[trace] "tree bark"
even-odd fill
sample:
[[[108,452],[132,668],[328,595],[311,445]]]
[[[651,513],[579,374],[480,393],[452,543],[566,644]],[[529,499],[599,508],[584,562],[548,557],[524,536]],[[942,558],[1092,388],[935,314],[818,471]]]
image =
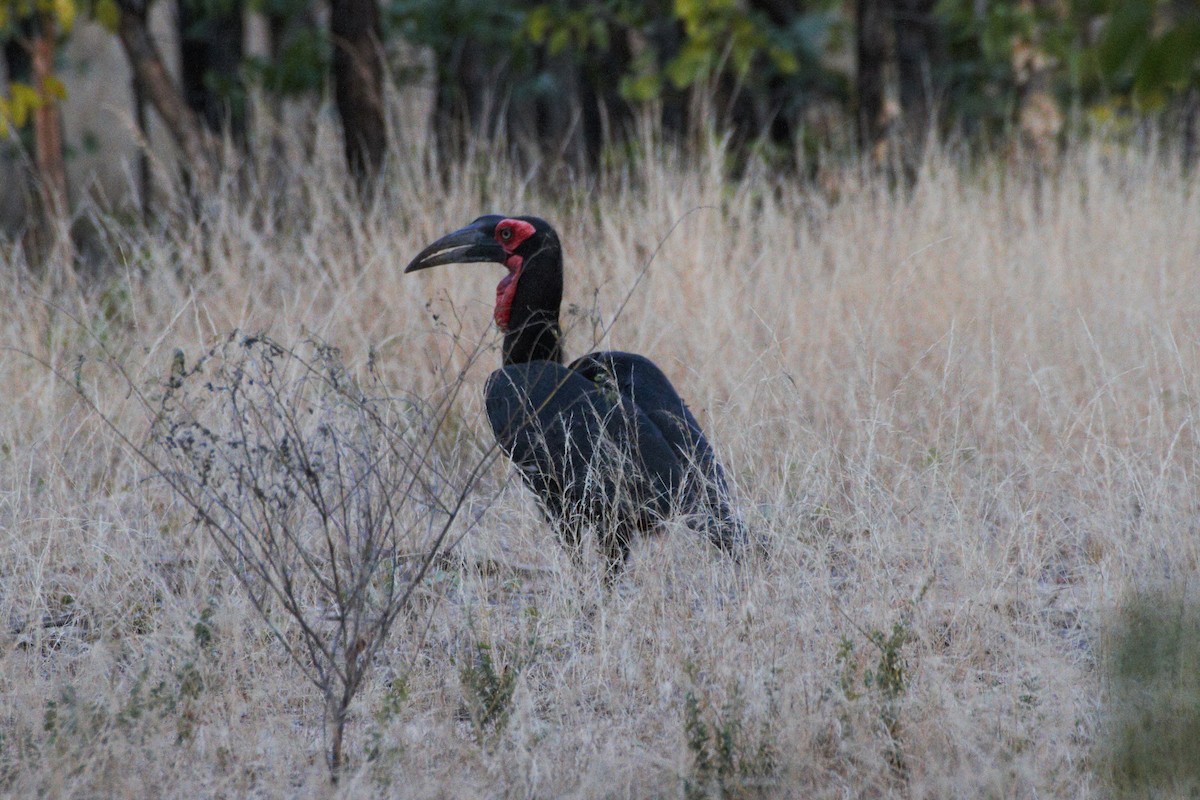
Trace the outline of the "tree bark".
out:
[[[55,41],[55,24],[48,15],[42,15],[39,24],[39,31],[31,43],[32,67],[34,82],[43,100],[34,112],[33,121],[35,144],[35,160],[38,172],[43,213],[48,221],[65,219],[69,212],[67,180],[64,158],[61,114],[57,99],[49,96],[46,83],[53,77]]]
[[[28,55],[29,80],[41,99],[32,114],[33,154],[37,193],[38,223],[30,232],[33,248],[41,258],[55,290],[74,283],[75,250],[70,228],[70,211],[61,112],[58,98],[51,88],[53,82],[57,32],[55,19],[50,13],[38,13],[26,30],[28,36],[20,39],[20,46]]]
[[[145,93],[135,72],[131,79],[131,92],[133,100],[134,118],[140,140],[138,150],[138,187],[141,211],[143,222],[149,222],[151,217],[151,170],[147,144],[149,139]]]
[[[621,95],[619,77],[628,73],[631,56],[627,32],[615,24],[608,23],[609,47],[603,50],[596,47],[590,49],[580,66],[580,98],[584,145],[588,163],[594,167],[599,165],[604,147],[625,136],[629,131],[633,115],[629,104]]]
[[[877,155],[886,133],[887,123],[885,116],[885,70],[888,58],[889,42],[888,30],[891,13],[891,0],[857,0],[856,11],[857,20],[856,43],[857,72],[856,77],[858,141],[861,149],[865,152]]]
[[[41,181],[42,202],[46,216],[61,217],[67,214],[67,173],[66,164],[62,159],[62,120],[58,102],[48,95],[47,81],[54,76],[54,20],[43,15],[41,22],[41,29],[32,44],[32,54],[34,58],[34,80],[38,92],[42,97],[42,102],[34,112],[34,155],[37,161],[37,174]]]
[[[902,125],[901,141],[905,166],[910,171],[914,171],[921,160],[925,143],[934,123],[935,101],[934,68],[939,41],[934,9],[936,0],[895,0],[895,27],[896,57]]]
[[[386,126],[383,103],[383,71],[380,17],[377,0],[330,0],[333,53],[332,67],[337,108],[343,127],[345,154],[349,169],[361,188],[366,188],[375,180],[382,166],[386,149]]]
[[[139,0],[120,0],[119,38],[138,81],[187,161],[196,188],[202,190],[215,186],[215,157],[218,152],[218,144],[210,133],[204,129],[195,113],[187,106],[180,92],[171,80],[160,53],[148,29],[146,17],[147,6]]]
[[[210,130],[218,134],[227,130],[235,142],[245,143],[245,104],[240,94],[240,72],[243,56],[243,3],[239,0],[234,0],[227,9],[210,9],[200,0],[180,0],[178,10],[178,28],[180,43],[182,92],[188,105]]]
[[[799,104],[793,94],[794,90],[777,70],[773,70],[766,87],[767,116],[765,121],[768,125],[767,132],[770,141],[777,145],[790,147],[793,142],[795,123],[795,109]],[[749,0],[748,4],[750,8],[761,13],[777,28],[785,31],[790,29],[803,10],[803,3],[799,0]]]

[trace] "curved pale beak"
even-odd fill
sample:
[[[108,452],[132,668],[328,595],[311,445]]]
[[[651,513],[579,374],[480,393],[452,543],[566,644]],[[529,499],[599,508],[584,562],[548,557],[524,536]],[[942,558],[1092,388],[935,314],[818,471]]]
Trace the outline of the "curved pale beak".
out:
[[[440,238],[421,251],[405,268],[404,274],[444,264],[478,262],[494,262],[503,264],[508,256],[505,250],[483,228],[472,225],[455,231]]]

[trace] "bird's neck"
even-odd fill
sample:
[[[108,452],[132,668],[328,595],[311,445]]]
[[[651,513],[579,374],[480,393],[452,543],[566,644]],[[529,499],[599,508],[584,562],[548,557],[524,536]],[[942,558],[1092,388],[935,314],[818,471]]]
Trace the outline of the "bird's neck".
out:
[[[535,311],[519,323],[511,324],[505,333],[503,347],[503,362],[505,366],[537,360],[546,360],[558,363],[563,363],[563,355],[561,345],[561,330],[556,311]]]

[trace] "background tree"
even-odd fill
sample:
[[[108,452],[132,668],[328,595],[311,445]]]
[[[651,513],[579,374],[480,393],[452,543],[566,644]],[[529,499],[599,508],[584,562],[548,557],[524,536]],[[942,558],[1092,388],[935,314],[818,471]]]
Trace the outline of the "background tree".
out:
[[[635,121],[650,120],[666,141],[687,147],[714,134],[725,137],[734,173],[753,156],[777,165],[843,154],[848,132],[879,162],[901,163],[912,176],[927,133],[971,144],[977,154],[1024,152],[1044,166],[1055,160],[1066,133],[1123,137],[1145,129],[1144,121],[1182,141],[1185,160],[1195,159],[1200,119],[1200,6],[1189,0],[860,0],[656,0],[531,0],[502,4],[473,0],[329,0],[328,15],[316,0],[179,0],[180,72],[178,85],[165,67],[176,54],[161,52],[145,24],[149,0],[0,0],[0,27],[9,82],[0,96],[0,132],[18,130],[35,166],[31,192],[43,209],[68,210],[66,173],[57,103],[65,88],[53,73],[57,50],[81,7],[119,37],[135,75],[135,104],[153,106],[199,186],[210,185],[221,135],[250,136],[246,91],[260,92],[270,113],[282,115],[284,99],[304,97],[315,106],[331,88],[344,133],[346,167],[361,187],[375,179],[386,158],[387,56],[420,48],[427,74],[409,64],[390,73],[396,85],[427,77],[435,89],[433,124],[446,164],[469,154],[469,144],[498,148],[542,172],[563,163],[580,175],[619,155]],[[253,10],[267,19],[266,54],[251,56],[242,51],[246,17]]]
[[[242,80],[244,24],[245,10],[242,0],[179,0],[176,19],[180,45],[180,82],[185,101],[200,120],[214,133],[228,132],[236,142],[243,142],[246,131],[245,91]]]
[[[64,158],[62,122],[59,103],[65,96],[65,88],[55,71],[55,58],[60,37],[70,32],[75,16],[72,3],[49,0],[7,0],[0,4],[0,36],[5,42],[5,61],[11,73],[8,96],[0,95],[0,135],[13,127],[20,128],[31,122],[37,199],[40,227],[36,250],[46,254],[53,249],[60,249],[61,261],[69,265],[73,258],[69,224],[70,209],[66,168]]]
[[[376,177],[383,164],[386,147],[386,126],[384,112],[382,43],[380,13],[376,0],[330,0],[330,31],[333,55],[332,64],[335,98],[342,125],[347,163],[351,173],[362,187]]]
[[[187,166],[200,191],[213,185],[217,144],[211,132],[204,128],[199,117],[185,101],[180,90],[171,78],[159,49],[148,28],[149,0],[118,0],[116,26],[118,35],[136,79],[182,153]]]

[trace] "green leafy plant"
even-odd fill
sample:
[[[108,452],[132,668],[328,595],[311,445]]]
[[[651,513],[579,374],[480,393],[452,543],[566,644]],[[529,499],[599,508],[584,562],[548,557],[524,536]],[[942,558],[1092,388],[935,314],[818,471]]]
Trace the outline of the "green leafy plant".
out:
[[[1118,797],[1196,796],[1200,788],[1200,602],[1180,591],[1146,591],[1135,593],[1124,602],[1108,627],[1105,670],[1108,691],[1101,747],[1101,764]]]
[[[513,697],[520,675],[537,657],[539,645],[536,629],[536,614],[531,614],[526,633],[515,641],[496,647],[476,633],[472,622],[470,640],[458,658],[460,681],[462,685],[465,715],[470,721],[478,744],[482,747],[494,743],[506,727],[511,713]]]
[[[777,749],[769,718],[755,725],[749,716],[740,680],[726,687],[724,700],[717,704],[712,700],[713,688],[705,684],[694,665],[688,664],[684,668],[692,685],[684,696],[683,723],[685,742],[691,758],[691,770],[684,780],[684,795],[690,800],[712,797],[723,798],[761,796],[774,784],[773,777],[777,768]],[[772,718],[776,714],[774,685],[766,686]]]
[[[844,696],[851,701],[867,700],[877,705],[880,724],[888,740],[887,759],[898,778],[907,777],[907,766],[901,746],[902,732],[901,703],[907,692],[910,680],[908,663],[902,649],[914,639],[905,621],[896,621],[889,634],[877,629],[862,632],[878,654],[874,667],[863,669],[860,665],[853,640],[845,636],[841,641],[835,657],[839,665],[839,683]]]

